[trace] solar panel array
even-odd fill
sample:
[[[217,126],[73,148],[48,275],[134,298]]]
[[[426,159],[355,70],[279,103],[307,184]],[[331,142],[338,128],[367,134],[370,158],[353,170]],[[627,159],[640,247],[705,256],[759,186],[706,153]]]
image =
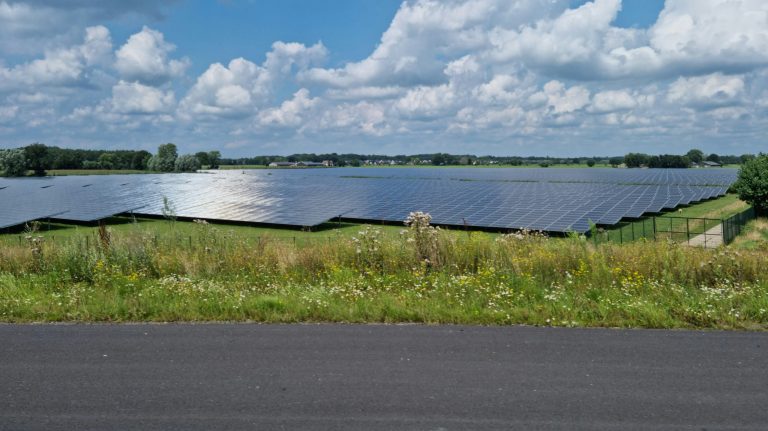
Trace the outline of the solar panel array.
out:
[[[121,213],[163,215],[165,197],[178,217],[297,226],[315,226],[336,217],[373,222],[402,222],[411,211],[429,212],[435,224],[505,229],[529,229],[556,232],[586,232],[592,223],[611,225],[626,217],[636,217],[723,195],[736,178],[735,169],[491,169],[346,168],[336,169],[220,171],[192,174],[120,175],[9,179],[0,179],[0,228],[48,217],[76,221],[93,221]]]

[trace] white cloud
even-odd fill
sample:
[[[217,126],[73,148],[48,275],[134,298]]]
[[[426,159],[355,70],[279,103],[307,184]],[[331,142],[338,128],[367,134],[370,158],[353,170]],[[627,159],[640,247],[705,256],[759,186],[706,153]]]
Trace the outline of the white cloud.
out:
[[[325,130],[337,130],[359,132],[369,135],[381,136],[390,132],[391,129],[387,123],[387,117],[384,108],[379,104],[368,103],[363,101],[355,104],[345,104],[339,105],[329,110],[324,111],[316,129]]]
[[[121,48],[117,50],[115,66],[123,79],[130,81],[137,81],[147,84],[162,84],[172,79],[183,75],[189,64],[189,59],[168,59],[169,54],[176,49],[173,44],[166,42],[162,33],[144,26],[140,32],[133,34]]]
[[[487,0],[448,1],[424,0],[412,2],[403,2],[389,27],[382,36],[380,43],[367,59],[334,69],[312,69],[301,75],[305,80],[334,87],[381,86],[397,85],[404,86],[433,85],[445,81],[443,57],[458,58],[470,52],[481,50],[488,45],[488,30],[500,24],[512,28],[536,18],[551,16],[556,11],[561,11],[568,2],[560,0]]]
[[[189,119],[195,116],[240,116],[256,112],[268,103],[275,87],[284,80],[290,79],[292,72],[301,71],[314,64],[324,61],[328,50],[320,43],[308,47],[302,44],[294,43],[275,42],[262,65],[258,65],[243,58],[233,59],[226,67],[219,63],[212,64],[197,80],[180,105],[182,116]]]
[[[67,48],[60,48],[46,52],[43,58],[37,59],[8,68],[0,67],[0,90],[6,89],[17,89],[21,86],[62,86],[87,85],[92,83],[88,71],[90,67],[104,64],[111,54],[112,45],[109,31],[103,26],[85,28],[84,43]]]
[[[309,90],[302,88],[293,95],[293,98],[285,101],[277,108],[270,108],[260,113],[259,118],[260,125],[270,126],[289,127],[296,127],[302,124],[305,113],[313,108],[317,103],[317,99],[310,98]]]
[[[739,103],[744,91],[744,81],[742,77],[738,76],[727,76],[720,73],[716,73],[707,76],[687,78],[680,78],[670,85],[667,97],[669,102],[702,109],[706,109]]]
[[[600,92],[594,95],[589,111],[597,113],[605,113],[622,110],[629,110],[638,106],[638,103],[634,96],[626,91],[612,91],[611,90]]]
[[[126,114],[155,114],[168,112],[175,106],[175,97],[172,91],[166,91],[153,87],[134,82],[132,83],[121,81],[113,87],[111,103],[113,111]]]
[[[589,104],[590,93],[589,90],[582,86],[574,86],[566,89],[565,85],[561,82],[554,80],[545,84],[542,91],[531,96],[531,103],[536,104],[545,103],[556,114],[567,114],[581,109]]]

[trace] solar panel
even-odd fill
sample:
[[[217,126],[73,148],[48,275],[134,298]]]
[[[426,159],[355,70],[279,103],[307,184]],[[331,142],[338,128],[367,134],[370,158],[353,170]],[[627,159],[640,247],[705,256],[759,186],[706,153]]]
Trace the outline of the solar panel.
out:
[[[376,170],[367,168],[227,171],[192,174],[170,174],[83,176],[43,178],[0,179],[0,228],[48,217],[79,221],[92,221],[126,212],[159,216],[164,213],[164,201],[169,202],[178,217],[297,226],[314,226],[337,217],[374,222],[402,222],[411,211],[429,211],[435,224],[506,229],[523,228],[556,232],[587,232],[591,223],[611,225],[626,217],[636,217],[723,195],[736,178],[737,171],[733,169],[495,169],[460,168],[442,169],[395,168]]]

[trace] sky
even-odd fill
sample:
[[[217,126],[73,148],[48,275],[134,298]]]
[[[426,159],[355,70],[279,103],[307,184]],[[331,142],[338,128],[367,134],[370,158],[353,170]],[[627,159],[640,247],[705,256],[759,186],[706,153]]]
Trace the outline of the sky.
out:
[[[20,147],[35,142],[71,148],[155,150],[160,143],[174,142],[182,154],[218,149],[227,157],[316,152],[383,154],[448,153],[486,155],[610,156],[629,152],[684,153],[693,147],[720,154],[744,154],[768,150],[768,1],[760,0],[229,0],[0,0],[0,148]]]

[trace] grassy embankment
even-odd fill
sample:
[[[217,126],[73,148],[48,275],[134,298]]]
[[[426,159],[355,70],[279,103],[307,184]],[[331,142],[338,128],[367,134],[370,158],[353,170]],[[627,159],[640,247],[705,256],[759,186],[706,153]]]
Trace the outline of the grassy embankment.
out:
[[[768,224],[763,220],[754,223],[743,241],[718,250],[692,248],[665,242],[638,242],[630,244],[596,244],[577,238],[553,240],[536,235],[496,235],[477,232],[439,231],[422,225],[409,228],[402,235],[397,227],[366,227],[347,225],[335,230],[310,233],[284,230],[261,230],[249,227],[157,221],[117,224],[100,233],[95,228],[57,229],[41,234],[0,236],[0,321],[187,321],[220,320],[280,322],[332,321],[337,322],[403,322],[678,328],[768,329],[768,280],[764,266],[768,256]]]

